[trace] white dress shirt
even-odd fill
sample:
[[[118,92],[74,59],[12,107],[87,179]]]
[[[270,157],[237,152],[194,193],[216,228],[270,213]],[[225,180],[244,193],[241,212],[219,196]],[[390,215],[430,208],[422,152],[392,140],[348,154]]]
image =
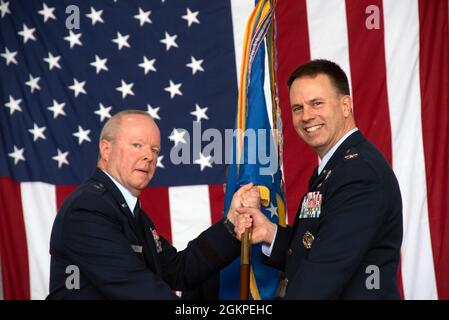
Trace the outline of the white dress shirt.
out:
[[[327,163],[341,144],[346,140],[346,138],[350,136],[350,135],[358,130],[358,128],[354,128],[348,132],[341,138],[339,140],[326,154],[320,161],[318,168],[318,174],[319,176]]]
[[[132,195],[132,193],[122,185],[118,182],[109,174],[105,171],[103,171],[114,183],[117,187],[123,196],[132,214],[134,215],[134,209],[137,203],[138,198]]]

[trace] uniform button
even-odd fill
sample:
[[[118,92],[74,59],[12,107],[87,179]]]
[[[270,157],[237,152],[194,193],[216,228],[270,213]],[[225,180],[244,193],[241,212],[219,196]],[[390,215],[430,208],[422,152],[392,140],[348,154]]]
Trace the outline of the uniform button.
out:
[[[293,252],[291,248],[289,248],[287,252],[287,253],[290,257],[293,253]]]

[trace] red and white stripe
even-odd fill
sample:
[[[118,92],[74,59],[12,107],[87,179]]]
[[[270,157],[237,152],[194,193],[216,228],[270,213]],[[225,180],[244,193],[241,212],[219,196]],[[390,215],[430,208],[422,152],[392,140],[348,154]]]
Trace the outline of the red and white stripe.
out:
[[[404,237],[401,255],[402,260],[400,273],[403,296],[407,299],[449,299],[449,215],[449,204],[447,198],[449,187],[449,38],[448,0],[363,0],[355,1],[333,0],[279,0],[276,12],[278,27],[278,68],[279,92],[284,128],[284,162],[289,220],[293,222],[300,196],[305,192],[308,179],[317,162],[316,154],[302,142],[292,128],[286,80],[295,67],[313,58],[326,58],[338,62],[348,74],[351,84],[357,126],[382,151],[397,175],[402,193],[404,212]],[[0,178],[0,258],[4,299],[44,299],[48,292],[49,264],[49,238],[52,224],[58,208],[75,186],[54,186],[43,183],[17,183],[8,178]],[[162,188],[147,188],[142,195],[142,204],[157,226],[159,232],[180,249],[208,226],[222,216],[224,196],[221,184]],[[231,0],[237,67],[239,73],[244,27],[253,5],[252,1]],[[368,14],[364,12],[368,5],[378,6],[380,14],[380,30],[367,30],[364,24]]]
[[[405,298],[419,299],[428,298],[432,299],[437,298],[437,294],[430,236],[423,143],[421,113],[421,104],[419,70],[419,22],[418,3],[414,1],[407,1],[407,7],[397,1],[385,0],[384,5],[385,39],[385,52],[387,76],[388,100],[391,124],[392,140],[393,168],[399,181],[403,202],[404,230],[404,238],[402,246],[402,280]]]
[[[404,232],[400,272],[403,296],[407,299],[449,299],[449,235],[446,231],[449,226],[449,219],[445,214],[449,208],[448,201],[444,196],[448,189],[448,145],[449,73],[448,0],[428,1],[409,0],[329,1],[304,0],[291,2],[279,1],[277,10],[279,63],[280,98],[284,122],[284,137],[285,141],[284,160],[288,206],[290,218],[295,214],[299,198],[306,188],[307,178],[317,159],[307,151],[307,147],[299,141],[292,129],[287,89],[283,86],[294,67],[312,58],[325,58],[338,62],[348,74],[351,84],[357,125],[362,131],[383,153],[392,166],[398,178],[403,198]],[[380,29],[369,30],[364,26],[369,14],[364,11],[371,5],[378,6],[380,15]]]
[[[0,196],[0,249],[1,253],[4,299],[44,299],[48,294],[50,264],[49,241],[53,222],[59,208],[64,200],[76,187],[72,186],[56,186],[38,182],[31,182],[17,183],[8,178],[0,178],[1,191]],[[141,197],[143,206],[158,228],[158,232],[172,242],[177,249],[181,250],[186,247],[187,243],[213,223],[220,219],[223,213],[224,190],[222,185],[200,185],[192,186],[161,188],[146,188]]]

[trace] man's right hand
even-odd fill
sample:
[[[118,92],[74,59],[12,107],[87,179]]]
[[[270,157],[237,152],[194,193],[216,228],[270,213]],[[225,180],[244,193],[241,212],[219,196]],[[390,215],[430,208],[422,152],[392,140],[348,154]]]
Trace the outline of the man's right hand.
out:
[[[245,208],[237,208],[236,210],[239,214],[236,220],[236,229],[240,230],[243,226],[247,227],[249,223],[247,222],[249,221],[253,228],[251,234],[251,241],[253,244],[257,243],[264,242],[270,245],[275,235],[276,229],[276,225],[269,220],[258,208]]]

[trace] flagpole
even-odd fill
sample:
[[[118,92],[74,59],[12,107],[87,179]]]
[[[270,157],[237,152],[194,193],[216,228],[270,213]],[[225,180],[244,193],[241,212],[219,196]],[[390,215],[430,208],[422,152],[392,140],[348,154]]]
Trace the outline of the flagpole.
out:
[[[241,241],[241,255],[240,278],[240,300],[249,300],[250,276],[250,246],[251,248],[250,239],[250,228],[246,228]]]
[[[264,41],[267,31],[273,20],[275,0],[260,0],[256,5],[248,20],[245,30],[241,69],[240,76],[236,127],[240,129],[237,133],[237,141],[236,145],[237,159],[242,159],[242,153],[244,153],[244,138],[243,133],[246,129],[246,124],[249,107],[249,97],[248,92],[250,88],[249,84],[252,77],[251,68],[254,61],[258,56],[258,51],[260,46],[264,47]],[[240,300],[249,300],[251,273],[250,257],[251,241],[250,243],[251,231],[248,227],[244,233],[241,240],[240,286]],[[260,298],[256,285],[254,285],[252,294],[254,299]],[[239,174],[239,166],[237,163],[237,177]]]

